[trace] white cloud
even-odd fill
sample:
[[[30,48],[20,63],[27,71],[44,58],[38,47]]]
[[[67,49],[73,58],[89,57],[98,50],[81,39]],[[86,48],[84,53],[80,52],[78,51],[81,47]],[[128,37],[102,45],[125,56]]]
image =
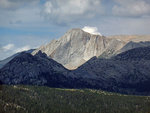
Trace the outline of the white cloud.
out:
[[[5,51],[8,51],[13,49],[14,48],[14,44],[8,44],[4,46],[1,48]]]
[[[97,35],[101,35],[102,36],[100,32],[99,33],[97,27],[94,27],[86,26],[82,28],[83,31],[93,34]]]
[[[22,48],[17,48],[15,51],[14,49],[15,53],[25,51],[30,49],[32,48],[28,45],[21,47]]]
[[[125,16],[140,16],[149,15],[150,13],[150,3],[146,0],[114,0],[117,4],[113,7],[112,11],[114,15]]]
[[[47,19],[54,20],[58,22],[58,23],[71,21],[78,19],[85,18],[89,18],[93,17],[98,13],[102,13],[101,0],[93,0],[95,1],[91,0],[50,0],[46,2],[44,6],[43,13]]]

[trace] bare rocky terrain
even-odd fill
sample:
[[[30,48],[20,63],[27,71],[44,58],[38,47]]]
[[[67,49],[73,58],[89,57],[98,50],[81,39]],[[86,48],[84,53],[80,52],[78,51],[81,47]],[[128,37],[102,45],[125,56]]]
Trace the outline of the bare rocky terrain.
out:
[[[125,43],[122,41],[115,39],[111,39],[107,38],[104,36],[97,35],[93,35],[84,31],[80,29],[74,29],[70,30],[63,36],[57,40],[54,40],[49,43],[50,44],[44,45],[42,46],[33,52],[32,54],[34,54],[38,52],[40,50],[45,53],[50,57],[60,63],[64,66],[69,69],[74,69],[78,67],[87,61],[94,56],[98,57],[99,56],[105,53],[105,57],[109,57],[113,55],[116,51],[120,50],[123,47]]]

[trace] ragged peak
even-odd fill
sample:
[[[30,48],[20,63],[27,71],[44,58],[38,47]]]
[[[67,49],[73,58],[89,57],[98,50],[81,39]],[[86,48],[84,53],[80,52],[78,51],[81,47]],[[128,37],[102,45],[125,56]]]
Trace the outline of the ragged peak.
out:
[[[47,55],[43,52],[40,50],[35,54],[35,56],[40,57],[47,58]]]

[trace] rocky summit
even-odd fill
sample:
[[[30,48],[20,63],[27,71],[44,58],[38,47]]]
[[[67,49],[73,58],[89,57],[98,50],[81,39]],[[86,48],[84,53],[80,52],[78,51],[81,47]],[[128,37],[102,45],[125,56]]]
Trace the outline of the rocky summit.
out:
[[[98,56],[102,55],[102,57],[110,57],[123,47],[125,43],[124,42],[117,39],[112,39],[104,37],[106,36],[95,35],[88,33],[80,29],[76,28],[76,29],[69,30],[66,34],[59,39],[57,40],[52,40],[49,44],[41,46],[41,47],[35,50],[32,54],[35,54],[40,50],[45,53],[50,57],[60,63],[64,66],[69,69],[74,69],[78,67],[87,61],[94,56],[98,57]]]

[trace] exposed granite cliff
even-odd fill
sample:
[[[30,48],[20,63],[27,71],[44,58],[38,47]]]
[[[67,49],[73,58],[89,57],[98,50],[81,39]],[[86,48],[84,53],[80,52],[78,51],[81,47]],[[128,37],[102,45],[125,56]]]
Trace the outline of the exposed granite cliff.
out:
[[[116,53],[115,52],[119,50],[124,46],[124,42],[116,39],[111,39],[104,37],[106,36],[94,35],[90,34],[80,29],[73,29],[69,31],[64,35],[60,39],[51,41],[49,44],[42,46],[33,52],[32,54],[35,54],[40,50],[45,53],[50,57],[63,65],[69,69],[74,69],[78,67],[87,61],[94,56],[98,56],[97,57],[103,54],[104,57],[109,57]]]

